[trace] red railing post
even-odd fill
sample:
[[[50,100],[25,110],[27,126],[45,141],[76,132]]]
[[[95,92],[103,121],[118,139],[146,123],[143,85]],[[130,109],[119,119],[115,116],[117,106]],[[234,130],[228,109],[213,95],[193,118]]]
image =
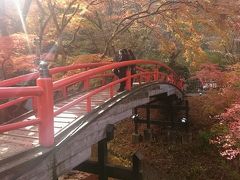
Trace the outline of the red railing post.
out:
[[[68,98],[67,97],[67,87],[63,87],[62,90],[62,94],[64,99]]]
[[[138,82],[140,86],[142,83],[141,79],[142,81],[142,76],[140,72],[140,75],[138,77]]]
[[[89,112],[91,111],[91,97],[87,97],[86,107],[87,109],[86,108],[87,112]]]
[[[146,75],[146,82],[150,82],[151,78],[150,72],[149,71]]]
[[[154,70],[154,80],[157,81],[159,77],[158,78],[159,73],[158,68]]]
[[[88,78],[84,80],[84,90],[88,90],[90,85],[89,80]]]
[[[42,61],[40,64],[40,76],[37,80],[37,86],[41,87],[43,90],[43,94],[37,98],[37,116],[40,121],[39,128],[39,144],[45,147],[49,147],[54,144],[54,132],[53,111],[53,86],[52,79],[49,74],[47,64],[46,62]]]
[[[130,91],[131,89],[131,72],[129,68],[128,67],[126,74],[127,79],[126,82],[126,90]]]
[[[107,74],[105,73],[103,73],[102,80],[101,82],[103,86],[104,85],[106,84],[106,77],[108,76],[104,76]]]
[[[176,84],[175,83],[174,75],[172,73],[168,75],[167,78],[168,83],[172,84]]]
[[[113,85],[112,87],[111,85],[109,90],[110,96],[111,99],[114,95]]]

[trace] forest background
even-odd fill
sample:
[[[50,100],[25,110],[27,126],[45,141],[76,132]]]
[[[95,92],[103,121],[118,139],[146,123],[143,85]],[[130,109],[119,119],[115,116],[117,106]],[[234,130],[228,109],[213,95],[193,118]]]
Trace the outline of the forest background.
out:
[[[209,130],[205,134],[209,142],[217,144],[221,155],[229,159],[235,158],[239,155],[240,119],[240,10],[240,0],[196,0],[192,1],[186,0],[112,0],[0,0],[0,80],[4,80],[9,78],[36,71],[40,60],[48,61],[50,67],[62,66],[77,63],[103,61],[110,61],[120,47],[132,49],[138,59],[146,59],[157,60],[167,64],[171,67],[189,83],[196,79],[202,83],[213,82],[218,85],[214,88],[209,88],[203,95],[192,99],[191,104],[193,119],[197,121],[197,126]]]

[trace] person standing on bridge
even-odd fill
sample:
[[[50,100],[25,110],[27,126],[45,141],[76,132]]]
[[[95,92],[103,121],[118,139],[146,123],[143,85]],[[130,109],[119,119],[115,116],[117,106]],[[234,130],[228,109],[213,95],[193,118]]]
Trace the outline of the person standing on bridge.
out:
[[[121,62],[129,60],[129,55],[127,49],[120,49],[119,52],[118,62]],[[118,70],[118,78],[120,79],[126,77],[126,75],[127,67],[120,67]],[[120,87],[118,91],[116,92],[121,92],[125,90],[126,81],[123,81],[120,83]]]

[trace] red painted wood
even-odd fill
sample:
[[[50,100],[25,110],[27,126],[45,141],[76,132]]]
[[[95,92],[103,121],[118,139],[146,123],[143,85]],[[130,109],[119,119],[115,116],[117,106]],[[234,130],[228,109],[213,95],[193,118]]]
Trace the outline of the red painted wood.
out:
[[[22,128],[27,126],[39,124],[38,123],[41,121],[37,119],[35,120],[23,121],[9,124],[3,125],[0,126],[0,133],[1,133],[12,130]]]
[[[40,121],[39,128],[39,140],[40,144],[46,147],[53,145],[54,141],[54,132],[53,113],[53,104],[54,106],[53,99],[53,86],[52,79],[50,78],[39,78],[37,81],[37,86],[41,87],[44,91],[44,92],[37,100],[37,117],[38,117]]]
[[[1,97],[8,98],[16,97],[27,96],[38,96],[42,94],[43,92],[43,91],[40,87],[34,86],[32,87],[1,87],[0,89],[0,93]]]

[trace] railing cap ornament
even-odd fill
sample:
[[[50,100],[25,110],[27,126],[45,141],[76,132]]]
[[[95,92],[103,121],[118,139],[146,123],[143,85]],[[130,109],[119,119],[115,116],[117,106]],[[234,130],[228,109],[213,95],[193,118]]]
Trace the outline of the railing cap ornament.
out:
[[[39,64],[39,70],[40,78],[46,78],[51,77],[49,71],[48,67],[48,63],[46,61],[42,60],[41,60]]]

